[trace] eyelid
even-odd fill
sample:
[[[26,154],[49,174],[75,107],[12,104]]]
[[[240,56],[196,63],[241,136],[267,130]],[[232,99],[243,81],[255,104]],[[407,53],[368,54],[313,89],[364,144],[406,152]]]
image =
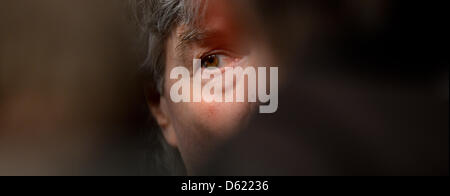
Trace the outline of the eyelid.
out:
[[[200,56],[199,58],[201,59],[211,55],[223,55],[228,56],[232,58],[240,58],[243,56],[238,55],[235,53],[231,51],[227,50],[219,49],[221,50],[216,49],[214,50],[212,50],[201,55]]]

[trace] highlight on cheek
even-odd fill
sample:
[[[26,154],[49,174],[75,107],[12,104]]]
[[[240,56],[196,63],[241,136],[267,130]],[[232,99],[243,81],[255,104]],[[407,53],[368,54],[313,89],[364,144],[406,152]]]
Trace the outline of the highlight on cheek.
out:
[[[268,103],[260,106],[260,113],[273,113],[277,111],[278,105],[278,67],[269,67],[270,71],[270,89],[267,89],[266,71],[267,67],[256,67],[249,66],[244,68],[239,66],[229,67],[221,69],[217,67],[209,67],[203,71],[201,70],[203,59],[193,59],[193,68],[194,72],[192,80],[192,92],[191,89],[191,75],[186,67],[176,67],[170,71],[170,79],[174,80],[178,80],[171,86],[170,93],[171,100],[176,103],[183,102],[228,102],[257,102],[257,98],[260,103]],[[235,80],[235,84],[232,88],[226,87],[223,92],[222,77],[225,77],[225,84],[232,84]],[[218,60],[210,59],[210,63],[214,63]],[[207,80],[206,84],[202,84],[202,80]],[[243,99],[247,93],[247,100]],[[236,98],[234,100],[234,94]]]

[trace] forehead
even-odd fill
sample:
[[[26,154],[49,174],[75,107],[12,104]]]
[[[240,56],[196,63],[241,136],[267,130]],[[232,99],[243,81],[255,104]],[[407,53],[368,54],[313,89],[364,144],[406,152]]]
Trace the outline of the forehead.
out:
[[[175,31],[179,41],[179,47],[183,48],[183,46],[194,42],[198,44],[205,44],[209,41],[221,41],[217,38],[224,39],[228,39],[239,36],[242,31],[242,22],[237,20],[239,13],[236,12],[236,4],[229,0],[215,0],[209,1],[203,5],[199,5],[202,9],[195,13],[196,15],[195,22],[188,24],[182,24],[178,26]]]

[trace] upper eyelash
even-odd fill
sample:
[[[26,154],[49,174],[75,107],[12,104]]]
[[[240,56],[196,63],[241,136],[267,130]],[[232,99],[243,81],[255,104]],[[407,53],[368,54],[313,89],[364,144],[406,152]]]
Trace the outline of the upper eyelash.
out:
[[[202,55],[201,55],[199,59],[203,59],[203,58],[213,55],[227,55],[225,53],[219,52],[209,52],[207,53],[206,53]]]
[[[200,55],[199,59],[202,59],[208,56],[213,55],[225,55],[229,56],[233,58],[237,58],[239,56],[232,53],[234,52],[232,52],[225,50],[219,50],[215,49],[217,50],[212,50],[209,52],[203,53],[205,54]]]

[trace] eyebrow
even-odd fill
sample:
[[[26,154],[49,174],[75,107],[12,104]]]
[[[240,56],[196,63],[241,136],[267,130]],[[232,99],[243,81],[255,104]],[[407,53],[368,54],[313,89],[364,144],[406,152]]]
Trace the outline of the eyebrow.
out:
[[[188,30],[184,31],[178,35],[178,42],[176,48],[178,50],[183,50],[187,46],[192,43],[194,42],[198,42],[205,38],[206,36],[205,32],[197,28],[191,28]]]
[[[176,46],[176,50],[181,54],[183,53],[187,46],[189,46],[194,43],[197,43],[201,45],[220,37],[226,37],[226,35],[219,29],[210,29],[194,28],[190,28],[178,34],[178,42]]]

